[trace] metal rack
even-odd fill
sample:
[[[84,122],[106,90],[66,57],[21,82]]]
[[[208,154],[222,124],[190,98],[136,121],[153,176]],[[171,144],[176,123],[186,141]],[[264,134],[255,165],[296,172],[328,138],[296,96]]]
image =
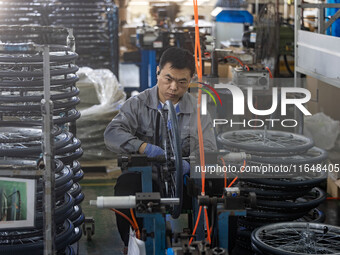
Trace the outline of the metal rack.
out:
[[[52,149],[53,145],[53,139],[51,133],[51,128],[53,127],[52,120],[52,116],[51,112],[53,108],[53,103],[50,99],[50,69],[49,46],[36,45],[31,43],[26,45],[20,45],[17,47],[8,47],[8,51],[14,50],[23,52],[33,50],[43,54],[43,67],[44,89],[44,98],[42,99],[43,121],[43,158],[45,167],[44,170],[28,170],[24,168],[25,170],[18,169],[12,170],[1,170],[1,176],[11,176],[39,177],[43,176],[45,181],[44,196],[44,241],[45,239],[44,255],[51,255],[55,253],[53,242],[54,238],[53,222],[54,208],[53,204],[54,200],[54,184],[55,178],[53,170],[53,153]]]
[[[301,74],[308,75],[336,87],[340,88],[340,75],[339,71],[340,61],[340,38],[323,34],[332,25],[334,21],[340,17],[340,9],[326,22],[324,12],[326,8],[340,8],[340,4],[315,3],[302,3],[302,0],[295,0],[295,26],[294,33],[295,37],[294,41],[295,49],[295,58],[294,81],[295,87],[301,87]],[[318,29],[317,33],[301,30],[301,24],[304,20],[301,20],[302,8],[318,8]]]
[[[50,51],[48,45],[38,45],[34,43],[14,44],[4,44],[0,45],[0,50],[9,53],[13,51],[25,53],[26,52],[36,52],[43,55],[43,86],[44,90],[43,99],[41,100],[42,120],[42,139],[43,141],[42,146],[44,169],[37,169],[37,166],[27,166],[23,165],[17,169],[1,170],[1,176],[18,177],[18,176],[29,177],[44,177],[44,202],[43,209],[44,207],[43,218],[44,246],[44,255],[54,255],[56,250],[54,245],[55,235],[55,228],[53,222],[55,206],[55,182],[54,165],[53,161],[54,157],[54,140],[52,132],[53,124],[53,103],[51,99],[50,86]],[[72,29],[61,28],[55,27],[54,32],[63,32],[67,33],[72,40],[73,33]],[[7,167],[6,162],[1,167]],[[73,42],[68,37],[68,42]],[[12,26],[14,30],[18,27]],[[39,29],[43,30],[44,26]]]

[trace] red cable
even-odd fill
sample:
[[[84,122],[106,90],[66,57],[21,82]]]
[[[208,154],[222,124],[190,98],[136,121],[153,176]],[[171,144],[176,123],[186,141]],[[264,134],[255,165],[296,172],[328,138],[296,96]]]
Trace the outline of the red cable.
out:
[[[237,175],[233,180],[228,186],[228,188],[231,187],[238,178]],[[245,159],[244,162],[244,163],[242,167],[241,171],[241,173],[243,169],[244,170],[246,163]]]
[[[271,70],[269,69],[270,68],[266,66],[265,69],[268,70],[270,78],[274,78],[273,77]]]
[[[133,209],[131,207],[130,209],[130,213],[133,221],[135,225],[137,230],[136,233],[137,238],[140,239],[140,232],[138,224],[134,215]]]
[[[209,223],[207,209],[208,208],[204,207],[204,211],[205,217],[207,228],[207,238],[210,245],[211,243],[211,233],[210,233],[211,231],[209,227]]]
[[[110,210],[111,210],[118,214],[128,221],[135,231],[135,232],[137,231],[137,227],[136,227],[131,219],[123,213],[115,209],[111,208]]]
[[[195,226],[192,234],[194,236],[196,232],[198,226],[199,220],[196,220]],[[202,207],[201,205],[199,208],[199,210],[198,214],[197,219],[200,219]],[[193,238],[192,236],[189,242],[189,246],[190,246],[193,240]]]
[[[197,71],[198,81],[202,83],[202,60],[199,34],[198,19],[198,7],[197,0],[193,0],[194,11],[195,25],[195,63]],[[203,138],[203,133],[202,129],[200,116],[201,108],[201,104],[202,90],[200,89],[198,94],[197,113],[197,122],[199,146],[200,158],[201,169],[204,169],[205,163],[204,147]],[[202,189],[201,194],[205,196],[205,174],[202,170],[201,173]],[[193,232],[193,236],[195,234],[200,218],[202,207],[200,207],[199,214],[196,220],[195,228]],[[207,221],[206,223],[208,231],[208,239],[211,243],[210,236],[209,225]],[[191,237],[189,244],[193,241]],[[200,84],[199,87],[202,88],[202,84]]]

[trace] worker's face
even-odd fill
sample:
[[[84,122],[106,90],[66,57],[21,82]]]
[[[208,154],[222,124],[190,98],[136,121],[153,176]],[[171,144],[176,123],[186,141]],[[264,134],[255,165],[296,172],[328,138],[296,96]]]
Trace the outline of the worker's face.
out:
[[[160,73],[157,75],[158,83],[157,81],[158,91],[158,95],[161,102],[163,103],[167,100],[171,100],[173,104],[176,104],[179,100],[185,93],[188,89],[191,78],[191,73],[188,68],[182,69],[175,69],[171,67],[171,63],[168,63],[160,70],[158,66],[156,71]]]

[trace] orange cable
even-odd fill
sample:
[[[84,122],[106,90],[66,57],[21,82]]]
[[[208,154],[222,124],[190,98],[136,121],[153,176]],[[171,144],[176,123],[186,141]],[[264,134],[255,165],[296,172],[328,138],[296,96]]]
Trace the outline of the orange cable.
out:
[[[228,188],[231,187],[238,178],[237,175],[228,186]]]
[[[138,224],[136,219],[134,215],[133,209],[131,207],[130,209],[130,213],[133,221],[137,229],[136,234],[137,238],[140,239],[140,232]]]
[[[198,226],[199,220],[196,220],[195,226],[192,234],[194,236],[196,232]],[[202,206],[200,206],[198,214],[197,219],[200,219],[201,214]],[[193,240],[193,237],[191,237],[189,241],[189,246],[190,246]]]
[[[231,187],[238,178],[237,175],[229,185],[228,188]],[[244,170],[246,163],[245,159],[244,162],[242,169]],[[242,170],[241,171],[242,173]]]
[[[198,17],[198,7],[197,0],[193,0],[194,11],[195,25],[195,62],[197,73],[199,83],[202,81],[202,60],[199,34]],[[204,169],[205,163],[204,146],[203,139],[203,135],[200,116],[201,108],[201,104],[202,90],[199,90],[197,106],[197,119],[199,147],[201,168]],[[202,189],[201,194],[205,196],[205,174],[202,170],[201,173]],[[195,229],[194,227],[193,235],[195,234],[200,218],[202,207],[200,207],[199,214],[196,220]],[[211,243],[210,236],[209,225],[206,221],[208,230],[208,239]],[[199,88],[202,88],[202,84],[199,84]],[[191,237],[189,244],[193,241]]]
[[[131,219],[123,213],[115,209],[111,208],[110,210],[111,210],[118,214],[127,220],[131,225],[136,232],[137,227],[136,227]]]
[[[204,207],[205,221],[206,219],[207,229],[207,238],[210,245],[211,243],[211,231],[209,227],[209,221],[208,216],[207,209],[208,208]]]
[[[244,65],[242,61],[238,58],[233,56],[225,56],[224,59],[226,59],[230,58],[235,59],[238,63],[239,61],[239,63],[243,68]]]
[[[265,69],[268,70],[270,78],[274,78],[273,77],[271,70],[269,69],[270,68],[266,66]]]

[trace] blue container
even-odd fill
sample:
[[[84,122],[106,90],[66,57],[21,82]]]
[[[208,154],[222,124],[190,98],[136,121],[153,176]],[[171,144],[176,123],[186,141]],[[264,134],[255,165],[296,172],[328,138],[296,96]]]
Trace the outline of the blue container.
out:
[[[333,36],[340,37],[340,19],[338,19],[332,24],[331,29],[328,28],[326,32],[327,35],[331,35],[330,34]],[[326,8],[326,17],[334,15],[339,9],[340,8]],[[340,3],[340,0],[327,0],[327,3]],[[328,20],[330,19],[325,19]],[[331,32],[332,30],[332,34]]]
[[[215,20],[216,22],[235,23],[248,23],[252,25],[253,23],[253,17],[248,11],[244,10],[223,10],[216,16]]]

